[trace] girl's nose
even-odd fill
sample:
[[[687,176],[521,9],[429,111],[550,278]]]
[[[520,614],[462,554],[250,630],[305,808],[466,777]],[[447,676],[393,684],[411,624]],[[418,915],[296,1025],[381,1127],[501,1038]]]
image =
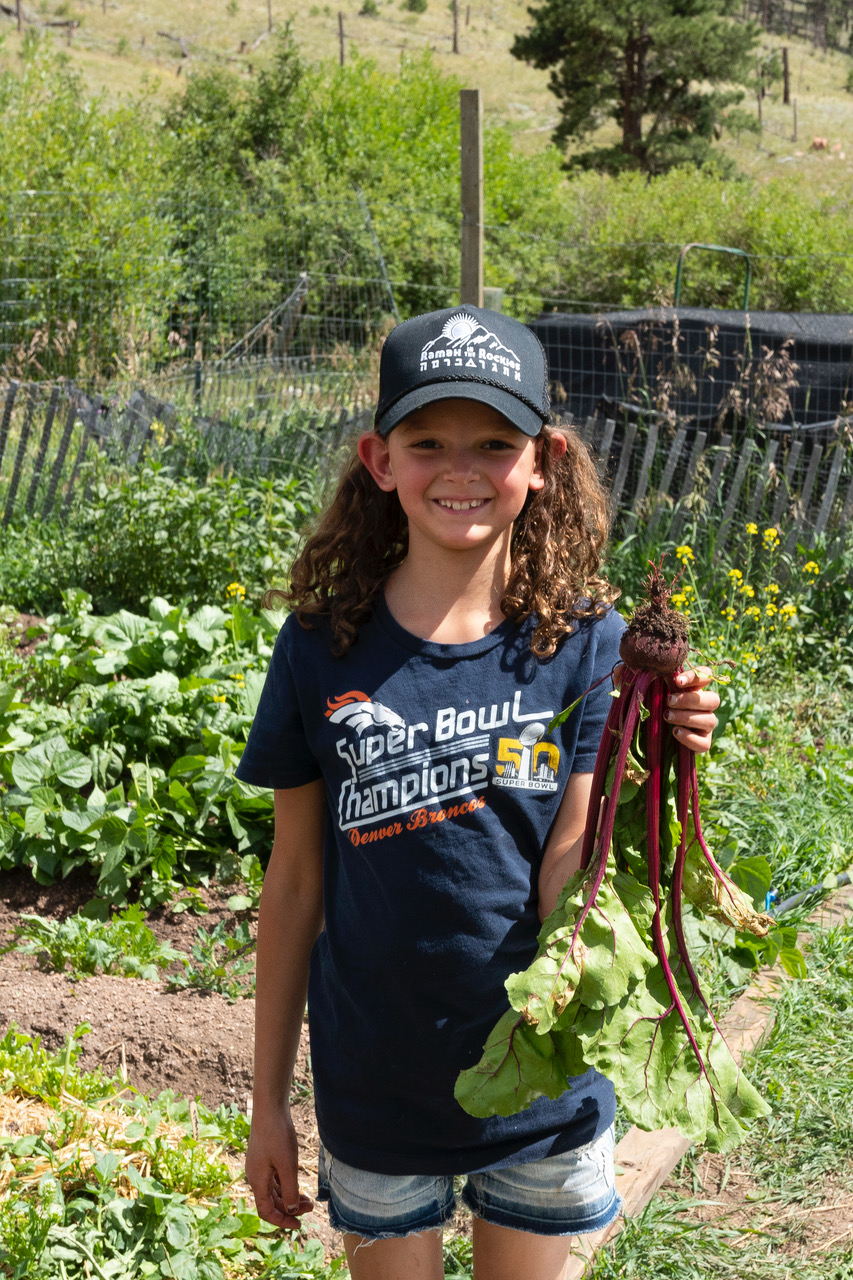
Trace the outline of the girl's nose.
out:
[[[449,479],[470,481],[477,478],[479,473],[475,456],[470,451],[458,449],[453,451],[447,459],[445,469],[445,474]]]

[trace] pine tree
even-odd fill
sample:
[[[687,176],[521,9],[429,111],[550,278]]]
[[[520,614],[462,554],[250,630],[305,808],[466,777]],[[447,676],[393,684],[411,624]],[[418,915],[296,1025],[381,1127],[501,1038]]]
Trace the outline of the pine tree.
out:
[[[511,53],[538,68],[552,68],[550,87],[560,101],[560,121],[553,139],[558,145],[584,138],[610,117],[620,126],[622,137],[618,146],[594,148],[572,157],[568,165],[614,171],[631,167],[655,174],[681,164],[704,164],[723,129],[755,129],[755,116],[737,107],[755,76],[752,56],[760,33],[753,24],[733,21],[734,12],[741,11],[740,0],[546,0],[528,11],[533,21],[529,31],[515,38]]]

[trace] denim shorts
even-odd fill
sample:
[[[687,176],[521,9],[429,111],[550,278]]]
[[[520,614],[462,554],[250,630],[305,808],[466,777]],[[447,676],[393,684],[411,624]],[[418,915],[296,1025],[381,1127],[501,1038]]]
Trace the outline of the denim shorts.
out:
[[[598,1140],[583,1147],[535,1161],[467,1175],[460,1195],[474,1215],[492,1224],[543,1235],[566,1236],[596,1231],[608,1225],[620,1212],[622,1202],[615,1189],[614,1162],[614,1131],[612,1126]],[[455,1204],[453,1175],[390,1175],[362,1171],[337,1159],[321,1146],[318,1169],[318,1199],[328,1201],[330,1221],[335,1229],[369,1239],[404,1236],[444,1226],[453,1216]]]

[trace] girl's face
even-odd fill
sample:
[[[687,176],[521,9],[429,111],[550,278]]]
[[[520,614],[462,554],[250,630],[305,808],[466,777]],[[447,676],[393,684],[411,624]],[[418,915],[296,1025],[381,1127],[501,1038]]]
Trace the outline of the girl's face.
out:
[[[438,401],[419,409],[394,428],[385,440],[373,432],[361,437],[359,455],[382,490],[396,491],[409,523],[410,549],[420,540],[450,551],[485,549],[506,538],[530,491],[542,489],[544,482],[540,465],[542,441],[529,438],[493,408],[475,401],[455,399]]]

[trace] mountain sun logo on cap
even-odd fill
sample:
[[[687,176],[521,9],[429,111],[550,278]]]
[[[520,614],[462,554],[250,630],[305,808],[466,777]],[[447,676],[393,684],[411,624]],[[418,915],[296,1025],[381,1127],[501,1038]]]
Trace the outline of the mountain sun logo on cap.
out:
[[[521,382],[521,363],[516,353],[502,343],[493,332],[466,313],[460,312],[450,317],[444,324],[438,337],[425,344],[420,356],[420,372],[450,368],[480,369],[483,373],[500,374]]]
[[[547,367],[544,351],[535,334],[521,322],[500,313],[466,304],[461,307],[417,315],[402,323],[387,336],[381,354],[379,396],[375,420],[376,430],[385,435],[410,414],[433,402],[457,398],[475,400],[493,407],[521,431],[532,437],[537,436],[550,416]]]

